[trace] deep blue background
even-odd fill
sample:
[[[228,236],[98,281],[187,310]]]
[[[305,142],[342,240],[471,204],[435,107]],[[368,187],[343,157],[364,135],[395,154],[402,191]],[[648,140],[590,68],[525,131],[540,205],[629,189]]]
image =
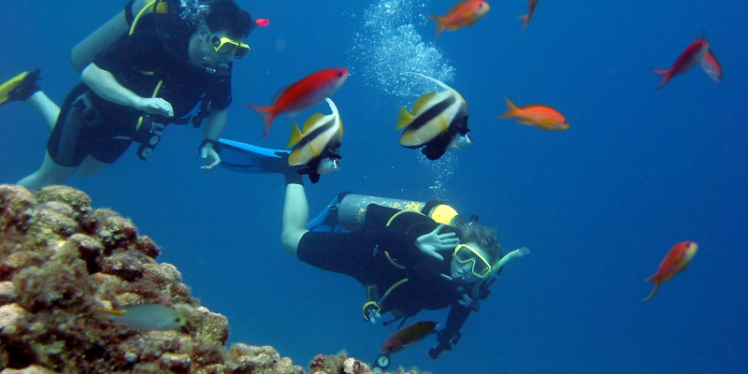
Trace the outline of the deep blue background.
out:
[[[453,86],[468,100],[475,144],[458,152],[449,166],[455,169],[440,195],[461,212],[479,214],[482,222],[497,228],[507,249],[528,245],[533,254],[510,264],[488,298],[463,328],[463,338],[454,351],[435,362],[425,355],[433,339],[394,355],[394,364],[440,373],[477,372],[748,373],[748,255],[746,251],[747,203],[748,33],[748,5],[743,0],[664,2],[639,1],[615,2],[586,1],[542,2],[521,38],[518,17],[528,6],[523,0],[493,3],[490,13],[475,26],[439,36],[437,45],[457,71]],[[341,351],[369,361],[392,330],[363,322],[359,313],[365,292],[354,280],[315,269],[286,254],[279,245],[283,182],[278,175],[248,176],[221,170],[212,175],[203,174],[194,158],[202,132],[173,126],[148,162],[140,162],[131,151],[94,179],[72,178],[68,183],[89,193],[97,207],[110,207],[133,219],[141,233],[153,237],[163,249],[162,261],[174,263],[203,305],[230,318],[231,341],[272,346],[304,367],[315,354]],[[433,198],[434,172],[411,151],[399,147],[394,125],[399,99],[364,83],[351,49],[354,33],[362,31],[363,1],[238,1],[256,17],[270,18],[270,27],[258,29],[248,39],[253,51],[234,67],[234,99],[225,137],[276,149],[285,145],[290,121],[284,117],[277,119],[268,138],[263,138],[260,119],[245,103],[269,103],[278,89],[318,69],[339,66],[354,68],[354,73],[334,97],[344,121],[343,169],[308,187],[312,215],[340,191],[425,200]],[[119,1],[1,1],[5,35],[0,44],[2,81],[28,68],[41,67],[45,91],[59,103],[79,79],[68,63],[72,46],[122,8]],[[1,183],[13,183],[39,167],[48,133],[27,105],[12,104],[2,107]],[[703,29],[725,71],[725,82],[714,83],[697,67],[655,92],[660,79],[649,67],[667,68]],[[494,117],[506,110],[501,94],[521,105],[537,102],[554,106],[565,114],[572,126],[565,133],[545,132]],[[639,303],[652,289],[644,282],[674,243],[695,240],[701,248],[689,270],[665,284],[651,302]],[[443,14],[453,2],[432,0],[424,8],[429,13]],[[433,24],[418,25],[426,41],[432,41]],[[444,312],[421,316],[444,319]]]

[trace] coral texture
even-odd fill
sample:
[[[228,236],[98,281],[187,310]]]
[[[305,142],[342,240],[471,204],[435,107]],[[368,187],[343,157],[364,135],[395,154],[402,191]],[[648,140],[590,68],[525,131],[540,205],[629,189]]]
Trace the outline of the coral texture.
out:
[[[34,194],[23,187],[12,185],[0,185],[0,374],[21,373],[188,373],[211,374],[257,373],[268,374],[303,374],[304,370],[270,346],[261,347],[238,343],[225,347],[229,334],[227,318],[204,307],[192,296],[175,266],[154,260],[161,252],[155,242],[146,236],[140,235],[132,222],[110,209],[92,209],[90,198],[84,192],[63,186],[49,186]],[[179,329],[164,331],[146,331],[134,330],[91,312],[92,308],[110,309],[140,303],[157,303],[172,305],[183,313],[188,323]],[[341,354],[331,356],[317,355],[309,366],[310,373],[339,374],[372,374],[369,365]],[[397,373],[408,374],[400,368]]]

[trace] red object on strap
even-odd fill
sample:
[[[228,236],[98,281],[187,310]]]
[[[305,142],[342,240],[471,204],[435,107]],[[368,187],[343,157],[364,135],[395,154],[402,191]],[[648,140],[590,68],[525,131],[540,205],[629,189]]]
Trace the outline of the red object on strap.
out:
[[[269,20],[264,18],[260,19],[258,19],[255,21],[256,25],[263,27],[265,27],[269,25]]]

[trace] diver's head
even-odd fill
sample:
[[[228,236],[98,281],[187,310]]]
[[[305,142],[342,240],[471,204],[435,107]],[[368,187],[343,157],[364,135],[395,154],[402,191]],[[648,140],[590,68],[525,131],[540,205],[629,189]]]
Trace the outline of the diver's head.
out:
[[[454,250],[451,262],[451,274],[453,278],[462,280],[468,282],[480,281],[485,279],[495,272],[494,265],[497,264],[502,256],[502,250],[497,238],[496,230],[480,225],[474,220],[465,221],[461,216],[456,216],[450,225],[457,229],[459,234],[461,243]]]
[[[249,50],[249,46],[242,42],[255,26],[248,12],[242,9],[232,0],[216,0],[211,3],[209,10],[197,27],[197,32],[193,35],[190,45],[189,57],[192,63],[205,68],[207,72],[218,73],[227,73],[231,61],[235,58],[242,58]]]

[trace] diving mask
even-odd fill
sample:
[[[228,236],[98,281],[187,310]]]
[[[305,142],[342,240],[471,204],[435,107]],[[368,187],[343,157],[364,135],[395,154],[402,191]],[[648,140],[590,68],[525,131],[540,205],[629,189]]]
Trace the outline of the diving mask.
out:
[[[225,54],[233,52],[233,57],[237,59],[241,59],[247,54],[250,49],[249,45],[233,40],[229,38],[225,37],[214,36],[211,40],[214,50],[219,54]]]
[[[454,251],[453,256],[458,263],[463,264],[467,264],[468,262],[472,262],[471,271],[473,275],[481,279],[484,279],[492,273],[492,267],[480,252],[466,244],[459,244]]]

